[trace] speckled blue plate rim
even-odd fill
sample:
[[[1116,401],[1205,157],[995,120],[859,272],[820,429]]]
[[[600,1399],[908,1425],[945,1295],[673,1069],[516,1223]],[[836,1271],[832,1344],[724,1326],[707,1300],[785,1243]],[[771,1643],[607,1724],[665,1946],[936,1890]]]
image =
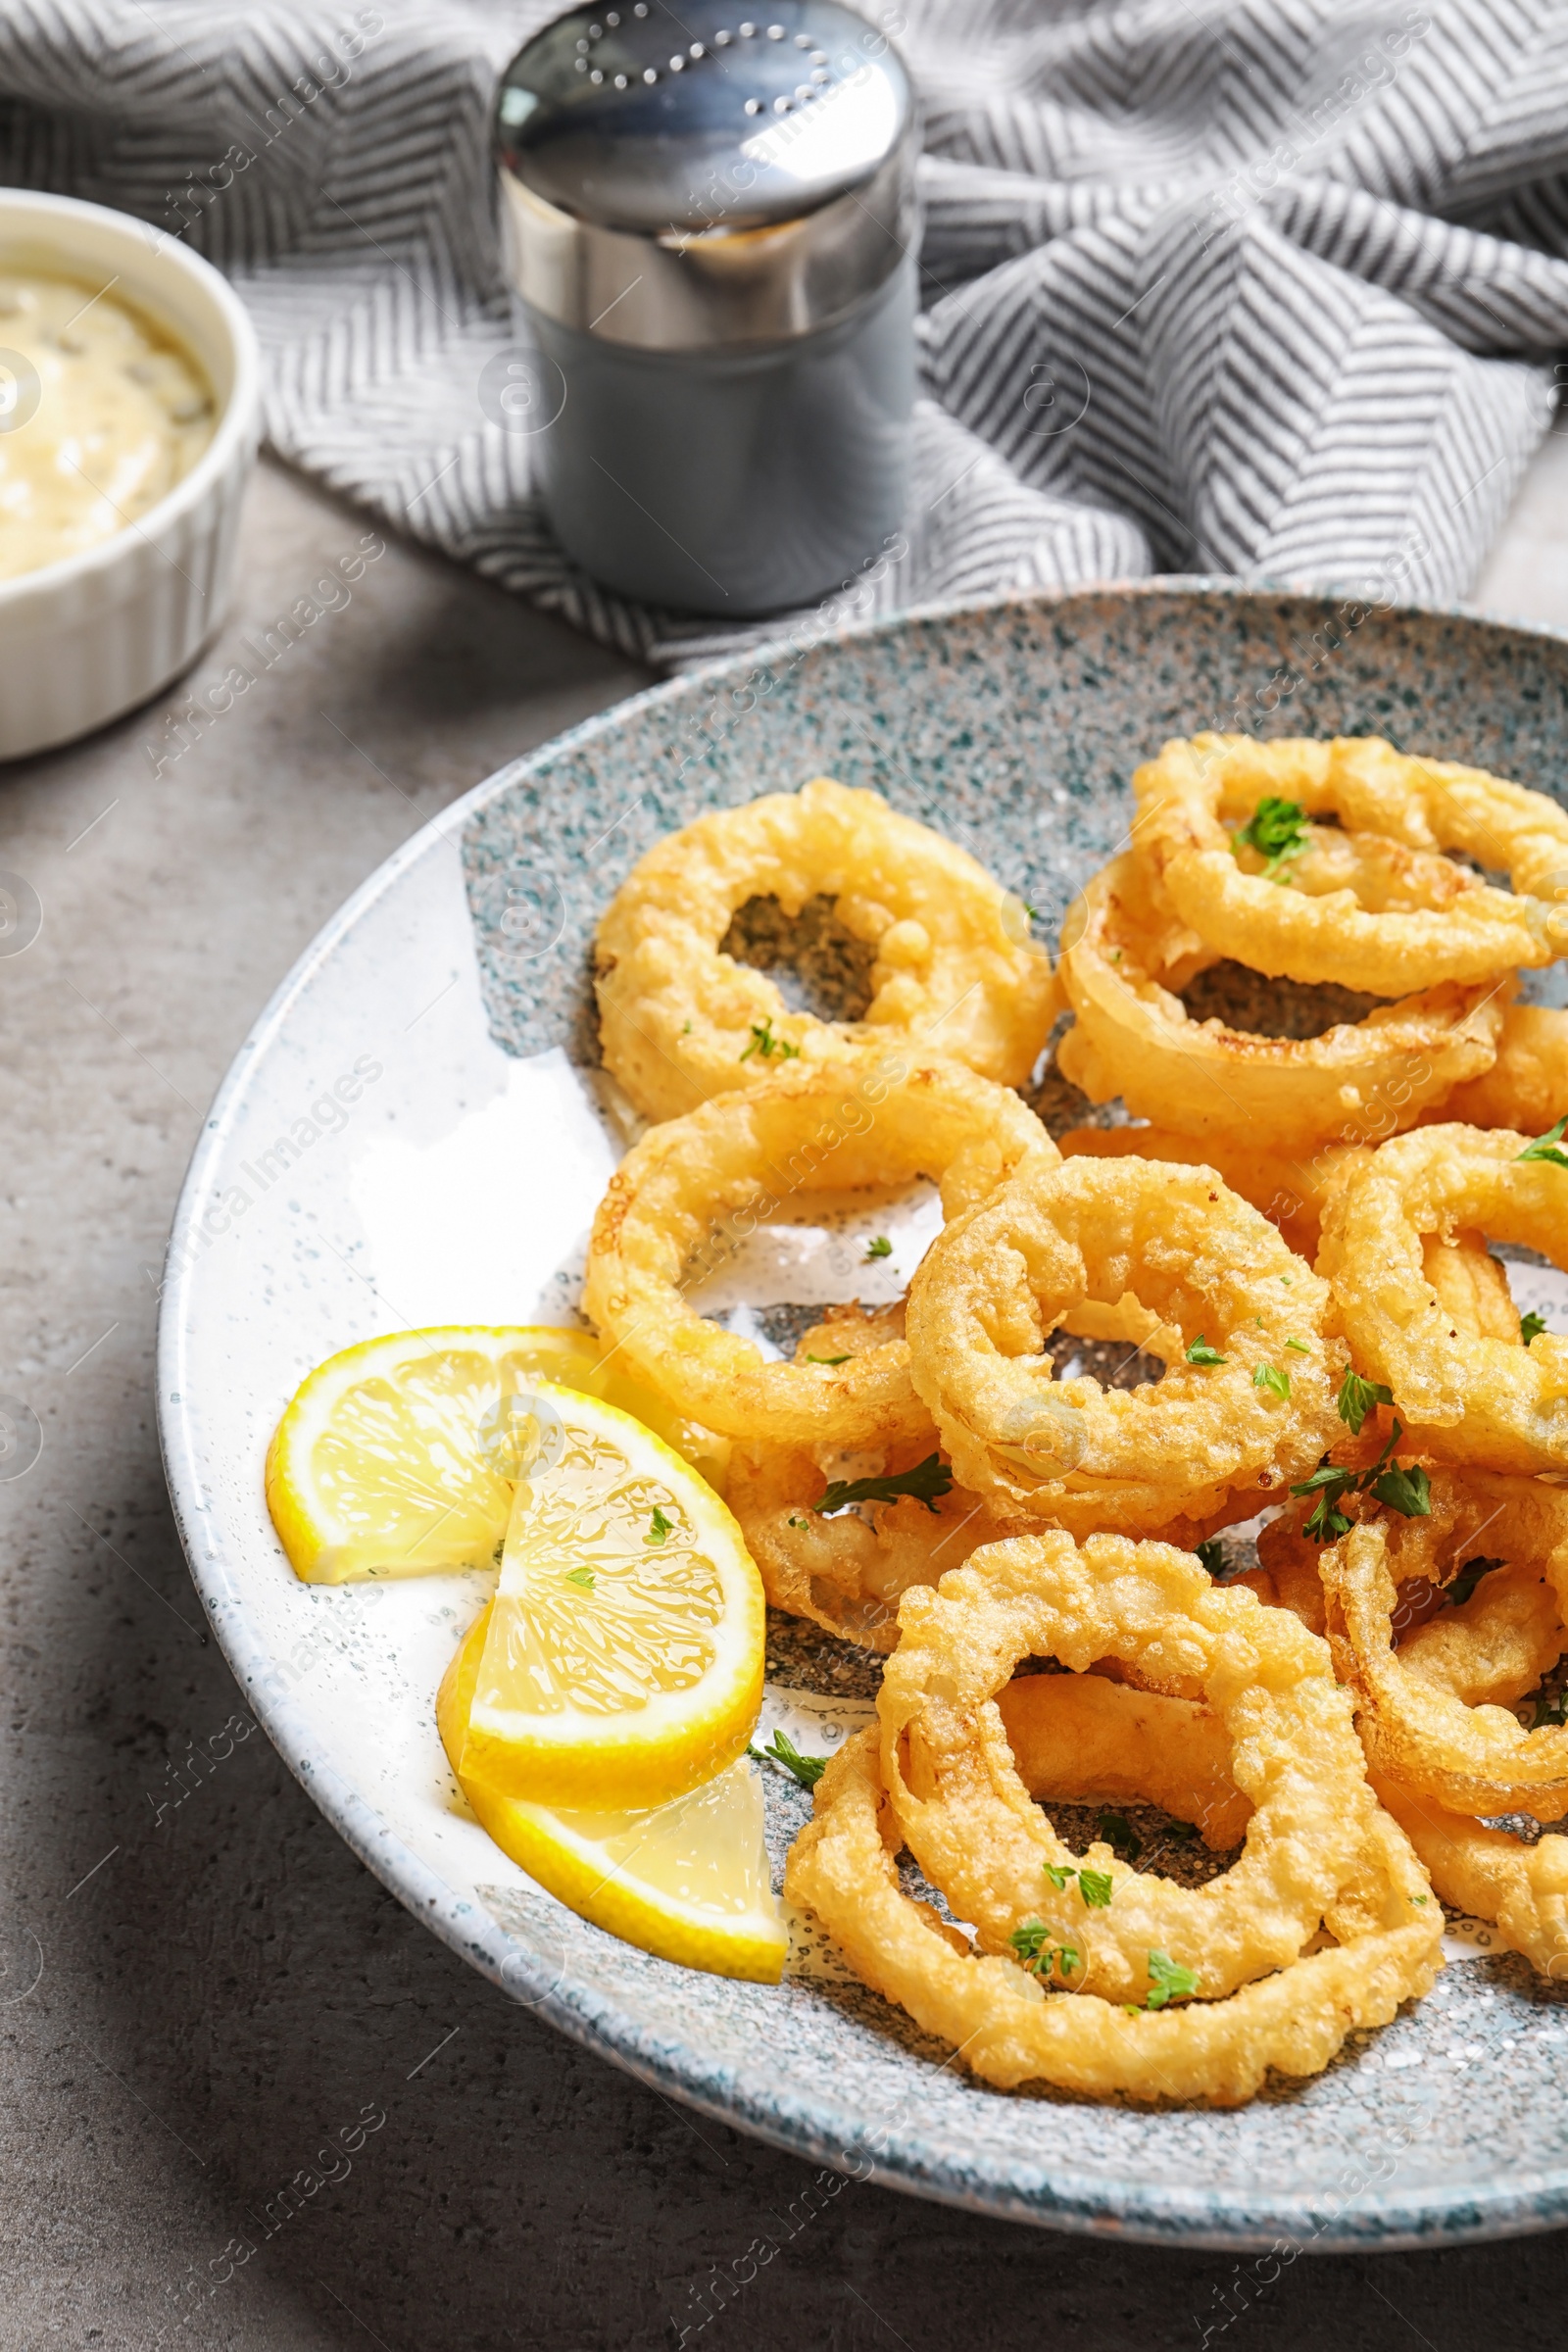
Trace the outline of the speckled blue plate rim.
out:
[[[897,2146],[872,2159],[863,2145],[867,2117],[836,2110],[830,2082],[808,2103],[774,2082],[754,2089],[713,2067],[702,2050],[645,2031],[585,1985],[563,1991],[481,1907],[462,1897],[404,1843],[318,1745],[302,1710],[276,1686],[275,1660],[258,1639],[212,1524],[185,1406],[186,1311],[191,1275],[201,1256],[189,1244],[249,1084],[291,1014],[365,914],[452,832],[520,781],[610,735],[652,707],[699,698],[710,686],[796,649],[784,637],[665,680],[591,717],[480,782],[414,835],[348,899],[284,978],[234,1058],[215,1098],[185,1177],[171,1234],[158,1336],[159,1435],[174,1517],[200,1600],[249,1704],[290,1769],[363,1863],[452,1950],[573,2040],[694,2109],[819,2165],[951,2206],[1081,2233],[1198,2249],[1336,2252],[1415,2249],[1545,2230],[1568,2222],[1568,2166],[1540,2171],[1460,2194],[1348,2191],[1343,2200],[1303,2195],[1243,2205],[1211,2188],[1174,2183],[1164,2190],[1074,2175],[1067,2152],[1041,2166],[1027,2194],[1006,2178],[919,2159]],[[1283,580],[1248,585],[1201,575],[1166,576],[950,600],[822,633],[809,650],[889,635],[921,623],[1065,607],[1088,597],[1155,601],[1180,592],[1243,603],[1287,597],[1335,604],[1320,587]],[[1382,606],[1389,618],[1470,620],[1512,633],[1562,642],[1568,632],[1479,615],[1464,607]]]

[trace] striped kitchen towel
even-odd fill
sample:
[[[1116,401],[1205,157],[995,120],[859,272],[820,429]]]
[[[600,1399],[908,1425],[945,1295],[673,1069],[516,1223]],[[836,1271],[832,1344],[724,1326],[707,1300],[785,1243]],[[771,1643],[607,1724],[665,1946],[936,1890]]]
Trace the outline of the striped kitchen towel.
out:
[[[866,0],[913,66],[925,112],[922,368],[915,488],[903,551],[833,605],[833,612],[1156,570],[1199,570],[1441,601],[1464,595],[1552,414],[1556,354],[1568,349],[1568,11],[1544,0]],[[634,606],[595,589],[558,552],[531,493],[531,443],[494,397],[514,346],[499,266],[487,132],[496,74],[551,7],[475,0],[0,0],[0,173],[127,210],[220,265],[251,307],[268,358],[268,431],[281,456],[405,531],[652,662],[687,662],[747,636]]]

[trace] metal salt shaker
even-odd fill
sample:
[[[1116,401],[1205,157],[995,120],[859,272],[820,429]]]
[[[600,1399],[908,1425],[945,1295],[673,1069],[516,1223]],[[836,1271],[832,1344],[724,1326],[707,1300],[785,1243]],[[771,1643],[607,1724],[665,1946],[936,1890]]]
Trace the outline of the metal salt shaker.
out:
[[[717,0],[621,0],[619,7],[574,9],[534,36],[504,73],[496,106],[499,167],[509,271],[538,362],[540,488],[554,530],[572,560],[608,587],[660,607],[739,620],[812,601],[844,583],[898,532],[905,511],[914,379],[916,113],[907,74],[883,34],[836,0],[780,0],[754,19]]]

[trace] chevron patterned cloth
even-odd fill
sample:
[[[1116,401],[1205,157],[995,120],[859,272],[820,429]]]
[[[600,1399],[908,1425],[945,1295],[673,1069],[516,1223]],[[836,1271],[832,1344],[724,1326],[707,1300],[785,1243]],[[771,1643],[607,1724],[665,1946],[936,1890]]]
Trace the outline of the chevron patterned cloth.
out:
[[[1466,591],[1553,412],[1555,353],[1568,349],[1568,10],[1544,0],[901,0],[900,13],[866,2],[913,66],[925,113],[922,366],[914,490],[904,543],[814,616],[824,622],[939,598],[1172,569],[1321,583],[1355,593],[1449,601]],[[531,491],[532,435],[512,427],[495,393],[516,349],[499,265],[487,125],[499,69],[552,8],[471,0],[0,0],[0,170],[7,181],[69,192],[138,215],[154,236],[180,236],[227,272],[253,313],[268,361],[268,430],[279,455],[405,532],[649,662],[680,664],[755,636],[630,606],[577,575],[555,546]]]

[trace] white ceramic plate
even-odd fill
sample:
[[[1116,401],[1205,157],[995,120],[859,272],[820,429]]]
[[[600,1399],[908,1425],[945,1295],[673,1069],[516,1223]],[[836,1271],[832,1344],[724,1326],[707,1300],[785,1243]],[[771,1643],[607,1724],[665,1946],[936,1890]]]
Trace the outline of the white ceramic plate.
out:
[[[566,2031],[669,2091],[813,2158],[926,2194],[1042,2223],[1205,2244],[1399,2245],[1547,2226],[1568,2214],[1568,2011],[1520,1965],[1462,1936],[1435,1995],[1311,2083],[1284,2088],[1230,2116],[1043,2105],[989,2093],[810,1949],[779,1988],[730,1984],[664,1965],[574,1921],[493,1847],[464,1807],[436,1740],[432,1694],[488,1580],[472,1575],[326,1590],[297,1583],[272,1534],[262,1494],[265,1448],[284,1403],[315,1363],[366,1336],[427,1323],[569,1321],[587,1224],[616,1156],[584,1050],[585,946],[600,908],[646,842],[698,809],[829,771],[877,788],[973,847],[1049,920],[1124,830],[1128,772],[1150,746],[1270,683],[1330,610],[1309,600],[1155,586],[949,611],[761,657],[652,691],[480,787],[376,872],[300,961],[235,1060],[194,1159],[172,1242],[161,1340],[160,1399],[170,1482],[197,1587],[249,1702],[318,1803],[390,1888],[456,1950]],[[1391,731],[1416,747],[1481,760],[1539,784],[1561,768],[1568,651],[1552,639],[1423,613],[1369,613],[1337,661],[1257,731]],[[830,1239],[752,1266],[752,1304],[833,1294],[843,1285]],[[779,1689],[764,1719],[830,1745],[864,1704]],[[805,1806],[769,1775],[770,1839],[779,1857]],[[1560,1328],[1565,1293],[1558,1278],[1515,1269],[1548,1305]]]

